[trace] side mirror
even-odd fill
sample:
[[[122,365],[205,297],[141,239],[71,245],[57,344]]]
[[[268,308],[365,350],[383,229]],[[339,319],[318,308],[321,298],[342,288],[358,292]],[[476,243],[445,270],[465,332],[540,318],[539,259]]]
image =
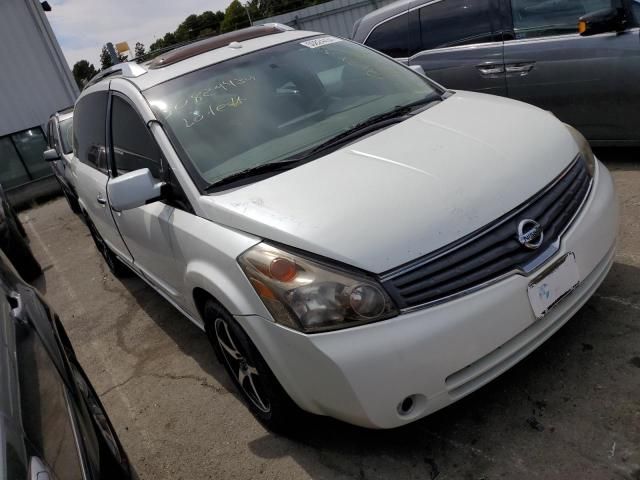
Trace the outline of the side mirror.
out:
[[[110,204],[113,210],[118,211],[128,210],[142,206],[161,197],[161,192],[164,182],[160,182],[152,176],[149,168],[145,168],[126,173],[109,181],[107,185],[107,190]]]
[[[44,161],[50,162],[53,161],[60,160],[60,156],[59,155],[55,149],[48,149],[44,151],[43,156]]]
[[[415,72],[423,76],[426,76],[425,72],[422,66],[420,65],[410,65],[409,68]]]
[[[623,10],[619,8],[611,8],[594,12],[586,15],[580,18],[578,24],[578,31],[581,36],[589,36],[602,33],[623,31],[626,27],[626,18]]]

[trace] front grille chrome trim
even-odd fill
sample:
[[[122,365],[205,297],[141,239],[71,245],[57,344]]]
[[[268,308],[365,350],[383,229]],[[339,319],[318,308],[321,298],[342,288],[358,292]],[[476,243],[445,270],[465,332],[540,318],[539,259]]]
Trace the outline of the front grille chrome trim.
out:
[[[558,233],[552,243],[548,245],[546,249],[529,262],[521,267],[513,269],[490,279],[454,293],[432,300],[400,309],[401,314],[408,313],[442,304],[478,291],[515,275],[528,276],[542,268],[559,250],[562,239],[567,231],[581,213],[585,205],[591,196],[595,177],[599,174],[597,167],[594,176],[589,179],[588,187],[575,212]],[[421,268],[430,263],[462,248],[480,237],[485,235],[511,220],[520,213],[528,208],[552,189],[576,166],[577,162],[582,161],[581,155],[578,155],[555,179],[542,190],[528,200],[500,218],[493,223],[479,229],[451,245],[451,244],[436,252],[379,276],[380,282],[386,282],[411,271]]]

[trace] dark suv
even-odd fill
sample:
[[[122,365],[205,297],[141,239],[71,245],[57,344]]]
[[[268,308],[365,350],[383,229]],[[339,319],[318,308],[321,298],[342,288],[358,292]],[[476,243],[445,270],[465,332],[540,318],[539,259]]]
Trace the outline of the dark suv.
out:
[[[103,407],[75,355],[72,346],[58,317],[34,289],[22,281],[5,256],[0,254],[0,479],[15,480],[50,480],[127,479],[136,478]]]
[[[421,66],[429,77],[451,89],[470,90],[504,96],[530,103],[552,112],[563,121],[577,128],[594,144],[640,144],[640,115],[637,110],[640,99],[640,0],[400,0],[373,12],[357,22],[354,28],[354,39],[412,66]]]

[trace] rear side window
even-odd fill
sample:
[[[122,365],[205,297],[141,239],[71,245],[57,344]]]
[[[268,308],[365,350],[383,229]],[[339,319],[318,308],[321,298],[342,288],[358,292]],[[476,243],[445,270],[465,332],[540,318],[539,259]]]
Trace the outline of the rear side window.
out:
[[[578,29],[578,21],[581,16],[600,10],[611,8],[611,0],[556,0],[552,2],[535,0],[511,0],[514,30],[517,39],[576,33]]]
[[[103,92],[95,92],[84,97],[76,104],[74,116],[73,141],[75,154],[80,161],[107,174],[107,167],[105,146],[106,128],[106,120],[108,92]]]
[[[408,47],[409,17],[406,13],[394,18],[378,26],[371,32],[364,44],[394,58],[399,58],[408,57]]]
[[[442,0],[419,8],[422,50],[426,50],[451,46],[488,42],[493,40],[493,33],[491,13],[489,0]]]
[[[137,112],[125,100],[115,95],[112,99],[112,114],[111,125],[114,161],[118,175],[147,167],[155,178],[161,178],[160,171],[160,151],[150,132]]]

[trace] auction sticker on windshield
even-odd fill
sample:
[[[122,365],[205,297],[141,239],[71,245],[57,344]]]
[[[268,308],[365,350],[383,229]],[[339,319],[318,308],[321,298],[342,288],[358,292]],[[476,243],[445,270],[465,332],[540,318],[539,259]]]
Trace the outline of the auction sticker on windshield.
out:
[[[309,48],[315,48],[334,43],[340,42],[341,39],[334,37],[324,37],[310,40],[302,42],[300,44]]]
[[[528,295],[534,312],[537,318],[541,318],[545,315],[562,299],[573,291],[579,285],[579,275],[574,253],[569,253],[548,272],[531,283],[528,287]]]

